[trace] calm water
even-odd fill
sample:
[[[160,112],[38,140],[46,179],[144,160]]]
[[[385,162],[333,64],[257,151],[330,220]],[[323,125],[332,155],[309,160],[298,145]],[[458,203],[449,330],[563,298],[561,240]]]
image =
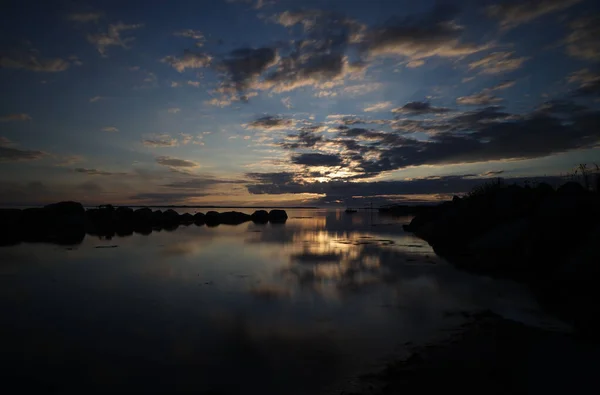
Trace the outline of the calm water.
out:
[[[428,245],[400,228],[411,218],[379,218],[376,213],[361,212],[354,214],[322,209],[316,210],[287,210],[290,218],[285,225],[196,226],[108,240],[87,236],[81,245],[24,244],[0,248],[0,307],[3,319],[0,328],[2,371],[22,388],[65,393],[114,392],[187,392],[213,394],[316,394],[345,386],[353,375],[371,369],[389,358],[407,353],[405,343],[418,344],[435,338],[461,324],[462,312],[489,309],[506,316],[546,326],[545,319],[526,291],[514,284],[458,272],[435,255]]]

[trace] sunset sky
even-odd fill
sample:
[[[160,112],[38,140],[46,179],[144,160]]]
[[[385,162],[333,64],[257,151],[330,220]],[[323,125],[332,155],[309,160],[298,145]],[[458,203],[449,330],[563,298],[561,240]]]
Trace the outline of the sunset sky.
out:
[[[306,1],[282,0],[140,1],[8,1],[3,2],[0,24],[0,204],[35,204],[67,199],[90,204],[123,204],[314,205],[438,199],[464,192],[488,177],[522,178],[551,177],[570,171],[579,163],[600,163],[600,4],[592,0],[455,1],[359,0]]]

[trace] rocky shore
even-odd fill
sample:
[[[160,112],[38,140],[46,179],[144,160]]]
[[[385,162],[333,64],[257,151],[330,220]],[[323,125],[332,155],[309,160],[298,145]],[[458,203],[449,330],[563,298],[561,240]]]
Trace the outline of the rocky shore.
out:
[[[455,197],[452,201],[443,203],[417,215],[405,229],[427,241],[437,253],[459,268],[483,274],[511,278],[528,284],[546,308],[572,324],[580,331],[590,333],[600,327],[600,308],[594,300],[600,300],[600,289],[597,285],[600,275],[600,193],[585,190],[579,183],[569,182],[554,190],[550,185],[540,184],[535,187],[522,187],[514,185],[490,184],[475,191],[463,198]]]
[[[586,342],[570,334],[536,328],[505,319],[490,312],[482,312],[473,315],[468,322],[446,337],[429,344],[412,348],[408,359],[389,362],[382,368],[361,376],[350,387],[336,393],[343,395],[388,395],[404,393],[433,393],[456,389],[462,394],[560,394],[572,392],[580,394],[595,394],[600,386],[600,379],[594,370],[600,351],[599,345]]]
[[[14,209],[0,209],[0,245],[10,245],[22,242],[48,242],[60,244],[79,244],[87,234],[109,237],[130,235],[134,232],[148,235],[154,230],[173,230],[182,225],[196,225],[217,226],[221,224],[236,225],[249,221],[260,223],[283,223],[288,219],[286,211],[275,209],[270,211],[258,210],[251,215],[235,211],[223,212],[209,211],[205,213],[180,214],[171,209],[164,211],[147,208],[134,209],[127,207],[115,207],[108,205],[86,210],[81,203],[68,201],[48,205],[40,208]]]

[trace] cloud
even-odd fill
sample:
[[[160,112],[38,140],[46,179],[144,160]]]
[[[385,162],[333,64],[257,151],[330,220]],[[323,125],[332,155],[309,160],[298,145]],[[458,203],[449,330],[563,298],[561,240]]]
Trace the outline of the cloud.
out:
[[[173,167],[178,168],[178,167],[189,168],[194,168],[199,166],[199,164],[195,162],[188,160],[175,158],[167,156],[160,156],[155,159],[157,163],[163,166]]]
[[[391,110],[394,113],[405,114],[410,115],[433,114],[450,112],[450,108],[441,107],[437,107],[431,106],[430,102],[420,102],[410,102],[401,107],[396,108]]]
[[[368,83],[366,84],[362,84],[347,86],[343,87],[343,92],[348,95],[357,96],[367,94],[379,90],[384,87],[382,83]]]
[[[200,87],[200,83],[201,82],[197,81],[188,80],[187,83],[190,87],[191,86],[198,88]]]
[[[488,44],[481,45],[472,43],[466,43],[461,40],[464,28],[453,21],[460,10],[451,6],[437,6],[430,12],[394,20],[383,26],[368,32],[362,46],[363,51],[372,57],[384,55],[401,56],[409,58],[413,62],[436,56],[441,57],[460,57],[470,55],[489,48]]]
[[[202,190],[216,185],[223,184],[243,184],[247,182],[243,180],[227,180],[219,179],[213,176],[209,175],[201,175],[191,179],[180,181],[174,181],[163,186],[176,189],[198,189]]]
[[[42,158],[48,154],[41,151],[33,150],[22,150],[11,146],[15,145],[9,139],[2,137],[0,139],[0,163],[11,162],[15,162],[37,160]]]
[[[61,72],[67,70],[71,66],[69,62],[60,58],[41,58],[37,52],[38,51],[31,51],[27,53],[19,53],[11,55],[0,55],[0,68],[22,69],[37,72]]]
[[[175,114],[179,113],[181,110],[180,108],[172,107],[172,108],[167,109],[168,113]]]
[[[178,31],[174,33],[172,33],[176,36],[188,38],[195,40],[196,40],[195,47],[203,47],[206,40],[205,37],[203,33],[197,30],[189,29],[183,29],[185,30]]]
[[[107,126],[109,127],[105,127],[101,129],[102,131],[107,132],[117,132],[119,131],[116,127],[112,126]]]
[[[161,62],[166,63],[170,65],[179,72],[181,73],[185,71],[185,69],[194,69],[207,67],[211,64],[212,58],[210,55],[203,53],[195,53],[188,51],[186,51],[181,59],[173,56],[168,56],[162,59],[161,58]]]
[[[0,122],[6,122],[25,121],[29,121],[32,119],[28,114],[22,113],[16,113],[14,114],[9,114],[4,116],[0,116]]]
[[[588,69],[583,69],[573,73],[569,75],[568,80],[569,83],[573,83],[579,85],[578,89],[573,93],[577,96],[589,96],[596,95],[600,94],[600,72],[592,71]]]
[[[286,97],[281,99],[281,103],[288,109],[291,109],[292,107],[291,99],[290,97]]]
[[[103,99],[105,98],[101,96],[95,96],[91,98],[90,97],[89,102],[93,103]]]
[[[373,104],[363,109],[364,112],[377,112],[386,110],[394,104],[390,101],[384,101],[386,102],[381,102]]]
[[[180,87],[182,86],[180,82],[172,81],[170,86],[173,88]]]
[[[284,118],[279,116],[274,116],[268,115],[257,119],[245,125],[244,126],[248,129],[271,130],[284,130],[293,127],[294,123],[292,119],[288,118]]]
[[[140,201],[144,201],[147,205],[150,201],[158,204],[180,202],[184,202],[188,199],[215,195],[214,193],[194,192],[188,192],[184,193],[178,192],[163,192],[165,193],[157,192],[151,192],[147,193],[139,193],[128,197],[133,200]]]
[[[408,180],[365,182],[342,182],[338,181],[322,182],[297,182],[287,173],[267,173],[261,174],[251,173],[246,175],[257,183],[249,183],[247,187],[249,194],[284,194],[307,193],[325,195],[327,201],[341,200],[345,201],[357,197],[363,197],[421,195],[441,194],[448,195],[467,193],[477,186],[487,181],[490,176],[496,176],[503,173],[501,170],[496,172],[489,172],[480,176],[472,174],[421,178]],[[536,181],[555,184],[561,180],[557,177],[536,177]],[[506,182],[523,185],[527,181],[532,181],[532,178],[507,178]]]
[[[328,90],[324,90],[314,93],[314,97],[325,98],[335,97],[339,94],[337,92]]]
[[[494,52],[480,59],[469,64],[469,70],[480,69],[482,74],[495,74],[512,72],[520,68],[524,62],[531,58],[527,57],[513,58],[514,52]]]
[[[491,91],[500,90],[502,90],[507,89],[514,86],[516,83],[516,81],[512,80],[508,80],[499,83],[496,85],[488,89]]]
[[[80,168],[75,168],[73,171],[77,173],[83,173],[81,174],[91,175],[96,176],[94,175],[103,176],[114,176],[116,175],[121,176],[128,175],[128,173],[120,172],[111,172],[94,169]]]
[[[495,104],[504,100],[492,95],[486,91],[484,91],[468,96],[459,97],[456,99],[456,103],[462,105],[480,105],[487,106]]]
[[[177,139],[168,134],[160,134],[142,141],[143,145],[156,148],[163,147],[173,147],[178,146],[179,143]]]
[[[129,30],[133,30],[141,28],[143,24],[124,24],[120,22],[116,24],[110,24],[106,33],[88,34],[87,40],[96,47],[99,53],[103,56],[107,56],[106,53],[107,47],[114,46],[119,46],[126,49],[130,47],[127,45],[136,39],[132,37],[121,38],[121,33]]]
[[[600,61],[600,15],[595,15],[577,19],[570,24],[571,32],[567,36],[564,41],[566,45],[567,54],[580,59],[594,61]]]
[[[342,160],[338,155],[332,154],[308,153],[296,155],[292,157],[292,163],[300,165],[311,166],[338,166],[342,164]]]
[[[227,57],[216,67],[223,72],[226,78],[225,87],[229,87],[237,91],[243,91],[249,88],[263,72],[276,64],[278,60],[278,55],[276,49],[265,47],[260,48],[241,48],[231,51]]]
[[[413,60],[408,62],[406,65],[406,67],[411,68],[417,68],[425,64],[425,61],[420,59],[416,59],[418,60]]]
[[[544,15],[554,12],[564,10],[580,2],[582,0],[519,0],[517,1],[507,1],[502,3],[489,6],[486,9],[488,16],[498,19],[501,27],[507,29],[532,21]]]
[[[78,13],[72,13],[66,16],[66,19],[72,21],[80,23],[98,22],[104,15],[104,13],[102,12],[82,12]]]

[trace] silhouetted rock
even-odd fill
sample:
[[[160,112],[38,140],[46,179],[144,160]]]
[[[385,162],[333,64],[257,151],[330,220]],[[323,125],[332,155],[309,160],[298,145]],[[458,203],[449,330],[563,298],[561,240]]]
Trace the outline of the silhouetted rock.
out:
[[[239,212],[232,211],[230,212],[224,212],[219,214],[219,221],[221,224],[236,225],[249,221],[251,218],[251,216],[247,214]]]
[[[580,184],[576,182],[567,182],[558,188],[556,192],[560,195],[582,195],[586,193],[587,192],[584,187]]]
[[[277,223],[281,223],[285,222],[288,218],[287,214],[285,210],[276,209],[269,211],[268,217],[270,222]]]
[[[598,236],[589,237],[600,232],[597,227],[600,222],[600,194],[587,191],[578,183],[568,182],[556,190],[546,184],[540,184],[534,188],[500,185],[479,188],[476,192],[464,198],[442,203],[431,210],[418,215],[404,228],[429,242],[436,252],[457,266],[472,271],[511,278],[528,283],[540,299],[548,302],[557,311],[579,325],[587,325],[591,322],[597,323],[600,329],[600,309],[591,309],[598,315],[591,319],[578,316],[586,313],[575,303],[582,304],[584,300],[595,300],[595,284],[600,278],[600,271],[597,264],[590,264],[596,257]],[[576,297],[556,298],[553,294],[557,292],[566,295],[572,292]],[[562,279],[569,279],[563,285]]]
[[[70,201],[61,202],[47,205],[43,209],[53,218],[51,219],[56,222],[53,224],[61,227],[78,226],[84,226],[85,220],[85,210],[81,204],[81,203]]]
[[[136,223],[140,224],[144,224],[151,225],[152,221],[152,216],[153,214],[151,209],[146,207],[138,209],[133,212],[133,219]]]
[[[251,216],[252,221],[258,223],[267,223],[269,219],[269,213],[265,210],[256,210]]]
[[[18,209],[0,209],[0,245],[11,245],[16,244],[21,241],[21,237],[22,211]]]
[[[115,210],[116,215],[116,219],[119,221],[128,222],[132,222],[134,218],[134,210],[128,207],[123,206],[119,207]]]
[[[207,225],[218,225],[220,222],[220,217],[218,212],[214,211],[208,211],[205,216],[205,221]]]
[[[192,214],[188,213],[184,213],[179,216],[179,220],[180,224],[184,224],[188,225],[194,222],[194,217]]]
[[[205,215],[202,213],[199,212],[194,214],[193,218],[196,225],[203,225],[205,222]]]
[[[162,220],[163,214],[161,210],[154,210],[152,214],[152,226],[159,226],[162,224]]]

